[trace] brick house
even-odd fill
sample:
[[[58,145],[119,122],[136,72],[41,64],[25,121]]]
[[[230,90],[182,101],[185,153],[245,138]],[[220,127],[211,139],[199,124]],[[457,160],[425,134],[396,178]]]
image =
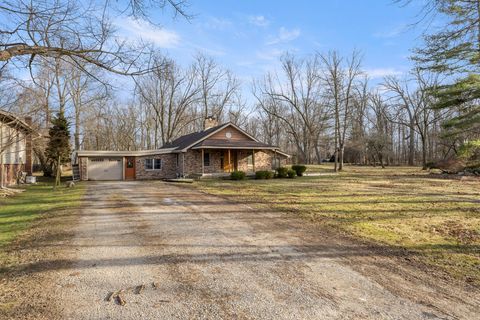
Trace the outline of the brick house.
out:
[[[157,150],[135,151],[76,151],[75,160],[79,166],[80,180],[97,180],[170,179],[180,177],[199,177],[228,175],[231,171],[243,171],[250,175],[259,170],[271,170],[284,165],[289,155],[281,151],[278,147],[262,143],[237,126],[231,123],[216,125],[214,118],[206,118],[204,130],[182,136]]]
[[[32,174],[32,140],[33,130],[31,126],[31,118],[27,117],[23,120],[11,113],[0,109],[0,187],[15,184],[21,172],[26,172],[28,176]]]

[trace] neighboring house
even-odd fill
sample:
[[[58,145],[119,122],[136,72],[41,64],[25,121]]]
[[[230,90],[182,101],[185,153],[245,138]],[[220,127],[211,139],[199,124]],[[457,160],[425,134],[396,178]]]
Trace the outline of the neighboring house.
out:
[[[180,177],[197,177],[226,175],[233,171],[244,171],[249,174],[261,170],[271,170],[286,164],[286,160],[289,156],[274,146],[262,143],[232,123],[217,125],[215,120],[210,117],[205,120],[205,130],[183,136],[157,150],[139,151],[77,151],[75,157],[76,161],[79,165],[80,180],[121,180],[144,179],[170,179]]]
[[[33,131],[31,125],[31,118],[28,117],[23,120],[11,113],[6,111],[0,110],[0,186],[7,186],[15,183],[21,172],[26,172],[28,176],[32,174],[32,137]]]

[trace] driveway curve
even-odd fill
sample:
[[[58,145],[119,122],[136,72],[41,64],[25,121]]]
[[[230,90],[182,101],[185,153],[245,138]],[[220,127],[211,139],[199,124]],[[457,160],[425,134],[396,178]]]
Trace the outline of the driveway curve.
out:
[[[156,181],[150,182],[135,181],[94,183],[89,184],[84,207],[73,239],[64,247],[68,257],[43,266],[51,272],[53,291],[60,319],[465,319],[476,318],[480,301],[466,289],[450,285],[446,280],[428,278],[428,274],[397,262],[397,258],[378,253],[365,246],[332,237],[329,233],[310,226],[305,220],[293,218],[281,213],[260,211],[252,207],[205,194],[188,187]]]

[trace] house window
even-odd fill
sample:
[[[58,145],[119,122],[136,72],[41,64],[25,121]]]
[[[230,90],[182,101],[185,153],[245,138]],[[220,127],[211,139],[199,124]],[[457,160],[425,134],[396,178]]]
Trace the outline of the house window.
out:
[[[160,159],[155,159],[154,162],[154,170],[161,170],[162,166],[162,160]]]
[[[145,159],[145,169],[148,170],[153,170],[153,159]]]
[[[208,153],[204,153],[204,157],[203,162],[204,160],[204,166],[210,166],[210,153],[206,152]]]
[[[127,168],[134,168],[134,163],[133,159],[128,159],[127,162]]]
[[[148,170],[161,170],[162,166],[162,160],[160,159],[145,159],[145,169]]]

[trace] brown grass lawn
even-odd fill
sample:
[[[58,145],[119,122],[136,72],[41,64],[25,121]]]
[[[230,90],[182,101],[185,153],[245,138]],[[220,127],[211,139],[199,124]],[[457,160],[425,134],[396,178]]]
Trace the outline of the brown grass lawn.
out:
[[[319,221],[327,226],[341,229],[354,236],[384,244],[405,248],[416,254],[423,263],[439,267],[455,277],[480,285],[480,179],[470,177],[461,180],[457,177],[449,178],[430,174],[417,168],[391,167],[386,169],[367,167],[346,166],[344,172],[337,174],[332,173],[331,165],[312,166],[309,171],[322,173],[325,175],[287,179],[233,181],[225,180],[204,180],[195,184],[198,188],[212,194],[229,197],[239,201],[255,202],[259,205],[299,214],[307,218]]]
[[[38,219],[51,216],[60,211],[73,209],[79,206],[86,187],[82,184],[78,184],[73,188],[65,188],[63,185],[56,190],[53,190],[53,180],[41,177],[38,177],[39,182],[34,185],[26,185],[21,187],[26,190],[14,196],[0,199],[0,270],[6,260],[5,251],[12,242],[19,237],[26,234]]]

